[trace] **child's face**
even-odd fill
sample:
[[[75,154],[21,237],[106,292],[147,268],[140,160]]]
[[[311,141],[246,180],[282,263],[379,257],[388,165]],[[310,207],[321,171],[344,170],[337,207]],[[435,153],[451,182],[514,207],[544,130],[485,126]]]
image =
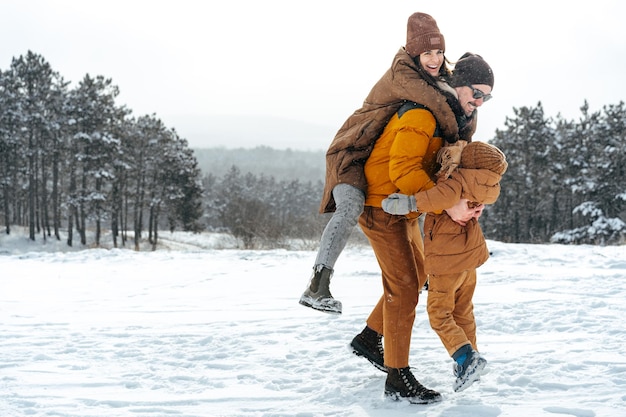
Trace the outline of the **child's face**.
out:
[[[482,213],[485,207],[485,205],[480,203],[474,202],[468,202],[468,207],[473,209],[474,212],[473,219],[474,217],[477,221],[482,214]],[[471,204],[475,204],[472,208]]]

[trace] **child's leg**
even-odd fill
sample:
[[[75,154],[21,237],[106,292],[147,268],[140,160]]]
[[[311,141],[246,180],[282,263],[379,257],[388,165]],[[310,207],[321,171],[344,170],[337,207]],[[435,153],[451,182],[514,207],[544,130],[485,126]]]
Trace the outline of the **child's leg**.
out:
[[[467,339],[471,344],[474,350],[478,350],[477,346],[475,317],[473,311],[473,297],[476,286],[476,269],[467,270],[466,276],[461,285],[456,293],[456,300],[453,315],[455,322],[463,331]]]
[[[458,274],[430,276],[427,308],[431,325],[439,336],[446,349],[455,362],[454,371],[456,378],[453,384],[454,391],[460,391],[466,389],[479,379],[487,362],[476,350],[476,326],[473,313],[473,304],[472,299],[476,284],[476,270],[472,269]]]
[[[456,296],[457,292],[462,286],[468,272],[463,272],[456,274],[434,275],[429,276],[429,288],[428,293],[427,308],[430,324],[433,330],[437,333],[450,356],[464,345],[471,343],[462,327],[457,324],[455,314],[457,309],[456,305],[457,301]]]

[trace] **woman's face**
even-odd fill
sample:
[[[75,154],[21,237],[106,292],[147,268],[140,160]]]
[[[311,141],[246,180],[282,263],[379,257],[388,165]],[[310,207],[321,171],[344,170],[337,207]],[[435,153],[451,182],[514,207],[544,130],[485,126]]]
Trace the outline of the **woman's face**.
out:
[[[421,66],[433,77],[437,77],[442,66],[444,62],[444,51],[440,49],[434,49],[421,53],[419,57]]]

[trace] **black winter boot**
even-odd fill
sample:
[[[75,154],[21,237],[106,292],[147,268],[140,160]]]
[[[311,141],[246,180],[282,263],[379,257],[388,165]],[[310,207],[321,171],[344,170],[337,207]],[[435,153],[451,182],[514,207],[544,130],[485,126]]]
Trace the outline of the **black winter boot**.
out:
[[[382,342],[382,336],[372,329],[366,326],[362,331],[362,332],[355,336],[350,344],[352,351],[355,355],[364,357],[374,365],[378,369],[384,372],[388,372],[384,364],[384,350]]]
[[[405,368],[388,368],[388,374],[385,386],[385,396],[394,400],[407,400],[413,404],[427,404],[442,401],[441,394],[433,390],[428,389],[419,383],[411,372],[409,367]]]
[[[339,300],[335,300],[332,295],[329,288],[331,277],[333,273],[333,270],[327,267],[320,265],[314,267],[312,276],[308,287],[301,296],[299,303],[305,306],[321,311],[329,313],[340,314],[342,313],[342,304]]]

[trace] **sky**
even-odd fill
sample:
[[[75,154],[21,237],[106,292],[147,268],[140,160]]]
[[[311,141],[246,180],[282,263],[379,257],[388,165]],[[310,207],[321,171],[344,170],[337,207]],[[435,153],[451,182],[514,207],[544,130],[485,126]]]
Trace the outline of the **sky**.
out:
[[[326,150],[339,127],[360,106],[373,85],[389,67],[393,57],[406,40],[406,20],[415,11],[432,14],[446,39],[446,56],[453,61],[467,51],[480,53],[495,71],[494,99],[481,109],[476,140],[492,139],[496,129],[503,129],[506,117],[514,117],[513,109],[542,103],[547,117],[578,118],[585,99],[593,112],[626,99],[623,75],[626,71],[626,26],[622,21],[626,11],[626,3],[620,0],[599,0],[592,2],[530,0],[511,3],[497,0],[461,1],[354,0],[302,2],[286,0],[195,1],[133,0],[3,0],[0,18],[0,69],[9,69],[12,59],[31,51],[41,55],[73,87],[86,75],[110,77],[121,92],[117,103],[129,107],[135,116],[154,114],[189,141],[191,147],[253,147],[263,145],[283,149]]]
[[[428,292],[420,294],[410,352],[410,364],[420,383],[443,394],[440,404],[414,405],[383,400],[385,375],[347,349],[350,341],[365,325],[365,320],[382,292],[380,270],[369,246],[348,246],[337,262],[331,288],[335,297],[343,302],[343,315],[330,315],[303,307],[297,302],[307,283],[316,252],[308,250],[233,250],[228,241],[209,234],[161,233],[162,248],[152,251],[93,249],[68,251],[64,244],[31,242],[15,229],[13,235],[0,234],[0,414],[4,417],[158,417],[169,416],[194,417],[402,417],[626,417],[626,332],[623,319],[626,314],[626,247],[507,244],[488,240],[492,256],[478,271],[478,283],[474,299],[478,347],[488,363],[481,380],[460,393],[453,392],[452,361],[428,323],[426,307]]]

